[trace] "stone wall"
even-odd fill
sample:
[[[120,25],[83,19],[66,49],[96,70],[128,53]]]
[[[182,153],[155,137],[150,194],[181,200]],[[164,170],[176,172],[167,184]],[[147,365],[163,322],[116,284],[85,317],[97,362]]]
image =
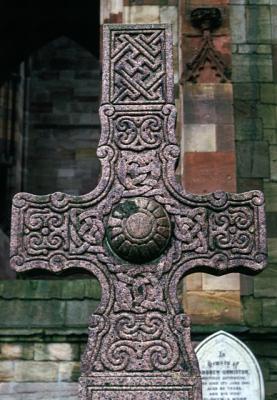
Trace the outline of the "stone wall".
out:
[[[22,281],[0,281],[0,318],[1,322],[0,331],[0,400],[21,400],[23,396],[27,400],[59,400],[63,399],[72,400],[77,400],[78,386],[77,382],[80,374],[80,357],[83,352],[87,337],[87,325],[90,314],[96,310],[100,297],[100,288],[94,280],[48,281]]]
[[[234,119],[235,117],[238,191],[246,191],[254,188],[264,190],[266,202],[269,261],[268,268],[260,275],[249,280],[246,295],[242,297],[244,321],[246,326],[259,337],[259,341],[253,344],[254,354],[259,355],[266,383],[266,399],[277,399],[277,351],[276,347],[277,309],[277,159],[277,66],[276,58],[277,50],[277,3],[269,0],[246,2],[242,0],[232,1],[230,5],[233,51]]]
[[[31,64],[29,94],[29,118],[27,144],[25,185],[24,190],[36,194],[45,194],[55,191],[60,191],[76,195],[88,193],[95,187],[98,181],[100,170],[100,164],[96,156],[96,149],[100,135],[100,126],[98,114],[100,87],[100,72],[99,61],[89,52],[73,41],[65,37],[61,37],[47,44],[31,56]]]
[[[11,199],[13,195],[22,189],[23,152],[24,142],[24,128],[25,86],[26,82],[25,77],[25,69],[22,63],[9,77],[5,82],[0,82],[0,186],[0,278],[3,279],[15,278],[15,273],[9,269],[9,234],[11,214]]]
[[[233,101],[233,86],[230,75],[232,64],[230,19],[229,10],[229,2],[216,0],[204,1],[185,1],[179,1],[182,58],[181,83],[180,89],[184,124],[181,131],[182,161],[182,179],[185,189],[193,193],[208,193],[220,190],[231,192],[237,192],[236,171],[235,136]],[[223,323],[231,325],[241,323],[243,318],[240,300],[240,278],[238,274],[232,274],[220,278],[205,274],[199,273],[187,277],[184,282],[184,289],[183,302],[185,310],[191,315],[193,324],[202,324]],[[203,18],[204,13],[203,8],[217,10],[217,14],[207,14],[209,19],[215,28],[207,29],[204,37],[202,26],[194,22],[193,13],[199,12],[198,19]]]
[[[22,63],[14,72],[9,75],[8,79],[4,82],[0,82],[0,179],[1,183],[0,200],[0,227],[7,235],[9,232],[11,201],[10,200],[12,195],[21,190],[22,186],[22,164],[24,120],[24,102],[25,80],[25,69]]]

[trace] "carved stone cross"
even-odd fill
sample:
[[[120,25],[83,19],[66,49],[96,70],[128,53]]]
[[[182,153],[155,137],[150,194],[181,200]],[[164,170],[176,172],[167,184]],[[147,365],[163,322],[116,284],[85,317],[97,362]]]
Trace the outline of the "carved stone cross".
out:
[[[103,89],[100,112],[102,131],[97,154],[102,162],[102,177],[96,189],[84,196],[76,197],[58,192],[43,197],[19,192],[13,201],[11,249],[11,265],[17,272],[38,269],[60,272],[73,268],[88,270],[98,278],[102,289],[101,303],[90,319],[88,344],[82,359],[82,375],[80,379],[80,400],[139,400],[201,400],[201,381],[197,361],[190,340],[190,318],[181,311],[177,296],[177,284],[183,276],[199,271],[220,275],[236,271],[251,274],[259,273],[266,265],[266,253],[264,205],[263,193],[256,191],[240,194],[217,192],[202,196],[186,193],[176,182],[174,172],[179,155],[175,137],[175,117],[171,33],[168,25],[106,25],[104,29]]]

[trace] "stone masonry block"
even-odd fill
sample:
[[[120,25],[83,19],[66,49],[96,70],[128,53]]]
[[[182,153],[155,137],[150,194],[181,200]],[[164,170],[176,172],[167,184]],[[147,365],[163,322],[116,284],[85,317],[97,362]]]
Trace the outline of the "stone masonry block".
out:
[[[275,0],[270,0],[272,5],[271,8],[271,13],[272,31],[272,42],[275,43],[277,42],[277,4]]]
[[[254,296],[264,298],[264,297],[275,298],[277,297],[277,270],[276,265],[269,265],[265,271],[260,275],[255,277],[254,280]]]
[[[240,141],[245,140],[261,140],[263,137],[263,132],[262,119],[260,118],[246,118],[243,114],[243,113],[240,109],[236,109],[235,111],[235,116],[236,136],[236,140]],[[235,107],[236,108],[236,104]]]
[[[14,362],[12,361],[0,361],[0,382],[2,382],[13,381],[15,377],[15,370]]]
[[[269,83],[265,84],[262,84],[261,87],[261,101],[262,103],[277,104],[277,84],[273,83]]]
[[[173,45],[178,45],[178,20],[177,7],[175,6],[163,6],[161,7],[160,8],[160,23],[169,23],[172,25],[173,41]]]
[[[189,291],[201,291],[202,289],[202,273],[195,273],[191,275],[188,275],[185,279],[185,289]],[[186,295],[185,293],[184,296]]]
[[[276,299],[264,299],[263,302],[263,322],[264,326],[271,327],[277,327],[277,304]]]
[[[270,145],[270,176],[272,180],[277,181],[277,145]]]
[[[192,323],[207,323],[211,324],[221,322],[219,323],[233,324],[241,322],[241,314],[240,295],[239,291],[211,291],[213,292],[201,291],[197,292],[193,291],[191,292],[187,292],[184,301],[184,309],[192,318]]]
[[[15,299],[32,300],[63,299],[83,299],[87,298],[96,300],[100,299],[101,293],[101,289],[97,280],[92,278],[93,279],[56,280],[4,280],[0,281],[0,299]]]
[[[264,189],[266,204],[266,211],[271,212],[277,212],[277,200],[276,202],[277,196],[277,182],[264,182]]]
[[[253,296],[245,296],[242,298],[244,322],[248,325],[256,327],[262,325],[262,300],[253,298]]]
[[[234,192],[236,187],[235,176],[235,157],[234,152],[191,152],[185,154],[184,161],[184,168],[185,172],[184,177],[184,185],[189,192],[196,193],[206,193],[218,190],[222,190]]]
[[[160,21],[160,13],[159,6],[151,5],[144,6],[140,6],[132,5],[134,6],[124,7],[124,15],[123,17],[124,23],[130,23],[145,24],[147,23],[152,24],[159,23]]]
[[[1,400],[68,400],[76,400],[78,397],[78,383],[58,382],[34,382],[30,383],[26,382],[22,383],[12,382],[6,383],[1,383],[0,388],[0,396]]]
[[[264,178],[269,177],[269,166],[268,143],[261,141],[242,141],[237,147],[237,163],[238,173],[239,177],[251,177],[255,178],[264,177]]]
[[[60,362],[59,365],[59,381],[65,382],[63,381],[71,382],[78,381],[78,379],[80,375],[80,363],[78,362]]]
[[[255,100],[259,98],[259,85],[255,84],[255,82],[250,82],[252,83],[234,83],[233,87],[234,97],[235,99],[242,100]]]
[[[263,184],[264,182],[262,178],[238,178],[237,182],[238,184],[238,191],[241,192],[249,191],[254,190],[259,190],[263,191]]]
[[[77,360],[79,357],[79,348],[78,344],[70,343],[48,343],[50,344],[42,343],[35,343],[34,348],[34,361],[42,361],[46,360],[53,361],[68,361]]]
[[[220,290],[222,291],[227,290],[225,291],[232,290],[240,290],[240,275],[236,273],[232,273],[225,276],[218,277],[207,274],[203,274],[203,290],[209,291],[213,291]]]
[[[277,144],[277,128],[275,129],[264,129],[264,135],[265,141],[266,139],[269,143],[270,144]]]
[[[0,347],[0,359],[7,360],[12,360],[19,359],[28,360],[33,359],[34,353],[34,351],[33,344],[13,343],[2,343]]]
[[[186,124],[184,128],[185,132],[184,133],[184,147],[185,151],[190,152],[207,152],[211,151],[212,152],[216,151],[216,126],[213,124]]]
[[[64,325],[65,311],[65,302],[56,300],[50,300],[46,302],[41,301],[33,302],[27,302],[26,306],[29,307],[29,315],[30,319],[29,326],[36,327],[60,327]]]
[[[63,298],[74,299],[83,299],[88,298],[86,299],[100,300],[101,296],[101,290],[99,282],[95,279],[91,279],[75,280],[76,279],[67,281],[67,284],[63,286],[62,290],[62,294]]]
[[[54,362],[47,362],[25,361],[15,361],[15,380],[18,382],[54,382],[59,380],[58,370],[59,364]]]
[[[245,43],[246,39],[246,35],[245,14],[245,6],[241,1],[241,4],[236,4],[232,3],[230,7],[230,22],[232,38],[233,43]]]
[[[268,249],[268,261],[271,263],[277,263],[277,238],[269,238],[267,239]]]
[[[232,78],[234,83],[243,82],[250,82],[254,81],[261,82],[271,82],[273,78],[272,59],[272,55],[241,54],[233,54],[233,64],[235,67],[233,70]]]
[[[82,301],[68,301],[66,305],[65,324],[68,327],[83,327],[83,326],[87,327],[88,323],[89,317],[96,309],[98,305],[98,302],[91,300],[86,300]]]
[[[271,41],[272,34],[271,29],[271,16],[270,9],[269,5],[263,5],[259,4],[259,6],[248,6],[246,9],[245,22],[246,20],[247,42],[267,43]]]
[[[234,125],[232,124],[220,124],[216,125],[216,147],[217,151],[234,151],[235,149],[235,137]]]
[[[64,302],[55,300],[45,301],[47,302],[37,301],[32,302],[28,301],[16,300],[10,301],[0,300],[0,319],[2,328],[8,328],[45,327],[49,326],[54,327],[61,327],[64,323],[64,309],[65,307]]]
[[[268,238],[272,238],[277,237],[277,212],[268,212],[267,211],[266,216],[267,235]]]
[[[276,105],[268,104],[259,104],[258,107],[258,115],[261,119],[262,117],[263,126],[266,128],[276,128]]]

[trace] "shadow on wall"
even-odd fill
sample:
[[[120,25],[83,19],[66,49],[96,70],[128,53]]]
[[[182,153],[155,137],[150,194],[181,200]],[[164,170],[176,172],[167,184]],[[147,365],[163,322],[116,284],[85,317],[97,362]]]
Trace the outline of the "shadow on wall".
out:
[[[7,235],[0,229],[0,279],[12,279],[16,277],[16,273],[10,269],[9,264],[9,239]]]
[[[91,53],[72,40],[66,37],[61,37],[44,46],[31,56],[31,68],[29,80],[29,115],[28,130],[26,137],[25,187],[27,191],[36,194],[45,194],[60,191],[75,195],[85,194],[90,191],[96,186],[100,172],[100,164],[96,155],[96,150],[99,138],[100,124],[98,114],[101,77],[98,59]]]

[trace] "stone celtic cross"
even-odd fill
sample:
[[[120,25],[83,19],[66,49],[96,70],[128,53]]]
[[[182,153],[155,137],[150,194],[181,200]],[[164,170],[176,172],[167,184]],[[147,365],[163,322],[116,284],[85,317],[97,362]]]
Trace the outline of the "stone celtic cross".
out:
[[[195,195],[185,192],[176,182],[174,172],[179,155],[179,149],[175,137],[175,118],[171,33],[168,25],[106,25],[104,29],[103,89],[100,112],[102,131],[97,154],[102,162],[102,177],[96,189],[84,196],[76,197],[58,192],[43,197],[20,192],[13,200],[11,250],[11,267],[20,272],[38,268],[60,273],[69,269],[85,269],[97,277],[102,287],[102,299],[97,311],[90,317],[88,344],[82,359],[82,375],[80,379],[80,399],[85,400],[139,400],[201,400],[201,381],[196,357],[191,344],[189,317],[182,312],[177,297],[177,285],[181,278],[196,271],[220,275],[236,271],[251,274],[259,273],[266,265],[265,221],[263,193],[256,191],[240,194],[218,192],[205,195]]]

